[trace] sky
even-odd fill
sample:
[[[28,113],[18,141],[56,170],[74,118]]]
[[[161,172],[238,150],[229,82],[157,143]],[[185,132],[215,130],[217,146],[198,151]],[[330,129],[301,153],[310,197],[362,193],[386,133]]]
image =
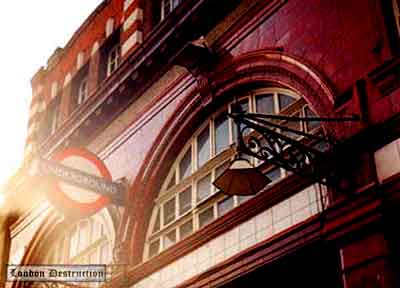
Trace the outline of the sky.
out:
[[[2,100],[0,104],[0,130],[1,134],[0,149],[0,184],[4,183],[18,168],[21,164],[23,159],[25,141],[27,130],[31,92],[30,80],[39,68],[45,65],[49,56],[53,53],[57,46],[64,47],[73,34],[102,0],[49,0],[29,1],[6,1],[1,5],[0,14],[0,30],[1,34],[0,49],[0,96]]]

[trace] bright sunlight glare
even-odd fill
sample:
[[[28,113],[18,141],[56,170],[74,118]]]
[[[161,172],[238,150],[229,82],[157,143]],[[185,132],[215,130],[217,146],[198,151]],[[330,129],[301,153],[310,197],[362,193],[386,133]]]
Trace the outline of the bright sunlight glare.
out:
[[[5,204],[5,195],[1,190],[0,193],[0,208],[4,206],[3,205]]]
[[[63,47],[78,28],[102,0],[43,0],[39,1],[10,1],[2,5],[0,12],[0,28],[3,41],[0,50],[1,67],[0,72],[0,90],[2,102],[0,106],[0,130],[2,137],[0,144],[0,184],[5,182],[16,170],[21,165],[23,158],[25,139],[27,131],[29,107],[31,96],[30,80],[37,70],[46,64],[48,58],[58,46]]]

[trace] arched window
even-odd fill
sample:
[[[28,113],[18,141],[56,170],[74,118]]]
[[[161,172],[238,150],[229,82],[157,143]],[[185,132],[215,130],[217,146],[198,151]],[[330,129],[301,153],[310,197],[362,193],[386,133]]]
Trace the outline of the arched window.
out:
[[[81,220],[71,227],[67,228],[65,232],[58,236],[51,247],[47,256],[47,262],[57,264],[110,264],[112,261],[112,244],[109,238],[110,233],[99,215],[95,215],[89,218]]]
[[[233,147],[236,131],[233,121],[226,115],[231,112],[233,103],[230,103],[211,115],[193,134],[180,153],[167,176],[155,201],[146,240],[144,255],[145,260],[152,257],[198,230],[242,203],[252,196],[228,196],[217,190],[212,183],[228,166],[235,153]],[[303,116],[310,116],[314,115],[303,99],[291,91],[278,88],[256,89],[238,98],[236,104],[239,104],[244,111],[261,113]],[[286,171],[278,167],[263,165],[262,170],[273,180],[272,185],[287,175]],[[291,128],[309,132],[318,129],[319,124],[307,125],[303,123],[281,123],[281,125],[287,125]],[[255,159],[248,159],[255,165],[264,164]],[[287,135],[293,137],[299,137],[296,135]]]

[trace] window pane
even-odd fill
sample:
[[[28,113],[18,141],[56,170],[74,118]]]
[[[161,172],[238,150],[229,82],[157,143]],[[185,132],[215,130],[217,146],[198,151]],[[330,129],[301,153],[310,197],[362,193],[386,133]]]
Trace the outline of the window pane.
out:
[[[186,237],[192,233],[193,231],[193,223],[192,218],[191,220],[181,225],[179,229],[180,229],[180,239],[182,239]]]
[[[318,121],[311,121],[306,123],[307,127],[307,131],[312,131],[314,129],[319,127],[320,126],[320,122]],[[315,113],[308,107],[306,107],[305,110],[305,116],[308,117],[316,117]]]
[[[87,80],[85,79],[83,80],[82,80],[79,87],[78,96],[78,104],[80,104],[84,102],[86,100],[87,96]]]
[[[199,202],[204,199],[208,197],[211,193],[211,174],[208,174],[207,176],[201,179],[197,182],[197,202]]]
[[[182,0],[173,0],[173,8],[176,8]]]
[[[167,201],[164,205],[164,225],[166,225],[173,221],[175,218],[175,198],[170,199],[172,200]]]
[[[207,124],[207,126],[201,133],[197,138],[197,147],[198,167],[200,167],[206,162],[210,159],[210,142],[209,127]]]
[[[100,222],[96,221],[94,221],[92,225],[93,225],[92,235],[91,242],[93,242],[101,238],[102,234],[102,224]]]
[[[70,259],[77,255],[78,243],[78,239],[79,237],[77,229],[75,228],[72,232],[70,238],[71,236],[70,240],[69,253],[69,257]]]
[[[301,124],[301,122],[299,121],[290,121],[282,123],[282,126],[298,131],[302,131]],[[283,131],[282,129],[282,134],[283,134],[291,138],[296,139],[300,137],[302,136],[298,134],[297,133],[288,131]],[[300,117],[300,113],[299,113],[291,115],[291,116],[296,117]]]
[[[160,242],[158,238],[157,240],[151,243],[150,242],[149,249],[149,257],[152,257],[158,254],[160,249]]]
[[[109,258],[110,258],[108,246],[107,244],[103,244],[101,247],[100,259],[100,264],[107,264],[111,262]]]
[[[328,143],[324,141],[320,141],[313,145],[314,148],[322,152],[326,152],[330,148],[329,143]]]
[[[192,206],[192,190],[190,186],[189,188],[179,194],[179,215],[181,215],[190,210]]]
[[[278,168],[274,168],[266,173],[266,176],[273,182],[280,179],[281,177],[281,170],[278,166]]]
[[[157,213],[155,223],[153,227],[153,229],[152,233],[154,233],[160,230],[160,210],[158,210]]]
[[[172,0],[162,0],[162,17],[160,18],[163,18],[167,16],[170,12],[172,9],[170,1]]]
[[[278,94],[279,100],[280,111],[281,110],[285,109],[285,108],[295,102],[296,100],[295,98],[287,95],[282,94]]]
[[[240,204],[245,202],[250,199],[254,197],[256,195],[251,195],[247,196],[238,196],[238,203]]]
[[[182,179],[190,175],[191,175],[192,170],[191,169],[192,162],[191,159],[191,147],[189,147],[189,148],[180,162],[179,168],[180,170],[180,179]]]
[[[267,93],[269,94],[258,95],[256,98],[256,109],[257,113],[268,114],[274,114],[274,107],[273,94],[271,93]]]
[[[105,235],[105,227],[104,226],[100,224],[100,233],[101,237]]]
[[[164,249],[168,248],[169,247],[175,243],[176,241],[176,231],[175,229],[171,231],[164,236]]]
[[[230,162],[231,161],[228,161],[216,168],[215,172],[215,176],[216,180],[226,169],[228,169]]]
[[[167,190],[174,186],[175,184],[176,186],[176,172],[174,172],[170,180],[170,181],[167,186]]]
[[[108,55],[108,59],[107,76],[110,76],[118,66],[119,65],[120,51],[120,47],[118,46],[116,46],[112,48]]]
[[[231,104],[232,112],[238,112],[236,111],[235,110],[237,105],[239,105],[240,109],[239,108],[240,112],[246,113],[244,112],[249,112],[249,98],[246,98],[239,101],[239,102],[235,104],[236,103]]]
[[[230,210],[233,208],[234,204],[233,198],[232,196],[223,200],[218,203],[218,216],[221,216],[225,214]]]
[[[216,135],[215,140],[215,151],[217,155],[219,153],[226,149],[229,145],[229,128],[228,119],[226,113],[222,113],[222,114],[215,118],[215,131]]]
[[[79,237],[78,252],[80,252],[84,250],[90,243],[90,237],[89,239],[90,233],[90,229],[88,221],[84,221],[79,224]]]
[[[214,210],[212,206],[211,206],[199,214],[199,226],[200,228],[206,225],[212,221],[213,221],[214,217]]]
[[[249,105],[248,103],[249,99],[247,98],[245,99],[240,101],[238,104],[240,107],[240,111],[243,112],[249,112]],[[237,138],[237,126],[234,122],[232,119],[232,128],[233,142],[236,142]],[[246,135],[250,133],[250,129],[246,129],[244,132],[244,135]],[[232,105],[232,110],[234,110],[235,109],[235,105]],[[242,129],[244,126],[245,125],[241,125],[240,129]]]

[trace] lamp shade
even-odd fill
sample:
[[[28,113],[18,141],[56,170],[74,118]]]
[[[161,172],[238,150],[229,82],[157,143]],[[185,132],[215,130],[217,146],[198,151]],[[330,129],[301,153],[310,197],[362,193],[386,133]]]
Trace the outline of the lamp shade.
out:
[[[228,169],[223,172],[213,183],[214,187],[215,186],[226,194],[233,195],[254,195],[272,181],[257,169],[253,167],[248,160],[242,158],[238,158],[233,160],[231,164]]]

